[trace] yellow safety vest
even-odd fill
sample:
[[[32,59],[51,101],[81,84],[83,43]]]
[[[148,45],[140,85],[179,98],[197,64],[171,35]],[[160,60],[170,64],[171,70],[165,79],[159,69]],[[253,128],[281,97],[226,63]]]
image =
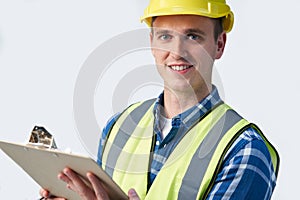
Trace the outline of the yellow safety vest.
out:
[[[131,188],[135,188],[141,199],[153,200],[162,199],[205,199],[211,189],[222,162],[226,153],[236,139],[243,131],[250,127],[254,128],[263,138],[269,150],[272,160],[274,169],[277,175],[279,164],[279,157],[277,152],[270,142],[264,136],[257,126],[248,122],[239,115],[226,104],[218,105],[200,120],[192,126],[175,148],[156,177],[148,191],[148,174],[150,170],[150,163],[153,152],[155,138],[153,132],[154,119],[153,112],[154,100],[147,101],[138,103],[131,106],[122,113],[110,131],[105,145],[102,160],[102,166],[105,170],[113,179],[126,193]]]

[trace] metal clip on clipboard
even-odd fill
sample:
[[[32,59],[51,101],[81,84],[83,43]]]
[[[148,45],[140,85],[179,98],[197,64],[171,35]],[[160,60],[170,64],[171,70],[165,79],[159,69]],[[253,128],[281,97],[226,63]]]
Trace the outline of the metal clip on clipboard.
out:
[[[55,144],[54,137],[43,127],[39,126],[35,126],[32,131],[30,136],[29,141],[27,144],[27,145],[32,146],[43,149],[57,149],[56,142]]]

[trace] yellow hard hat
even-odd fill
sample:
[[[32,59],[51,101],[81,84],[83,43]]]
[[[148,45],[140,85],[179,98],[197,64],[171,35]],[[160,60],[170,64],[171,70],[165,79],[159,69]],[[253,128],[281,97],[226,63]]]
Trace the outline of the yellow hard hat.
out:
[[[219,18],[224,17],[223,28],[226,32],[230,32],[233,26],[234,16],[230,8],[226,3],[226,0],[151,0],[148,6],[144,12],[144,16],[141,17],[141,21],[146,23],[149,26],[151,26],[152,18],[157,16],[174,15],[198,15],[207,17],[212,18]]]

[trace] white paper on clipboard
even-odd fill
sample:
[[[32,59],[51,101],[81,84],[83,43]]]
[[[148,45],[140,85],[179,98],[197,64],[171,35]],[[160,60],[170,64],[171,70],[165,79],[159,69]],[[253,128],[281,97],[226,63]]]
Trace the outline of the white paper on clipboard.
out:
[[[57,178],[57,176],[65,167],[69,167],[79,174],[83,177],[86,177],[86,172],[91,172],[98,176],[103,182],[103,184],[110,198],[111,199],[122,200],[128,199],[127,195],[123,192],[120,188],[93,159],[88,157],[77,155],[65,153],[57,150],[49,149],[41,149],[25,145],[13,143],[2,141],[0,141],[0,148],[11,158],[28,174],[42,187],[50,191],[54,195],[58,196],[63,197],[69,200],[80,200],[80,197],[74,192],[66,188],[66,184],[62,181]]]

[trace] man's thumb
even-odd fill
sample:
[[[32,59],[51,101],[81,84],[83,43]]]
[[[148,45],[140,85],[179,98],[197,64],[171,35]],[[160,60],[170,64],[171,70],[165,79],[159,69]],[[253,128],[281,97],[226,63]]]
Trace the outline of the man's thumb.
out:
[[[128,192],[129,200],[140,200],[140,199],[138,195],[134,189],[130,189]]]

